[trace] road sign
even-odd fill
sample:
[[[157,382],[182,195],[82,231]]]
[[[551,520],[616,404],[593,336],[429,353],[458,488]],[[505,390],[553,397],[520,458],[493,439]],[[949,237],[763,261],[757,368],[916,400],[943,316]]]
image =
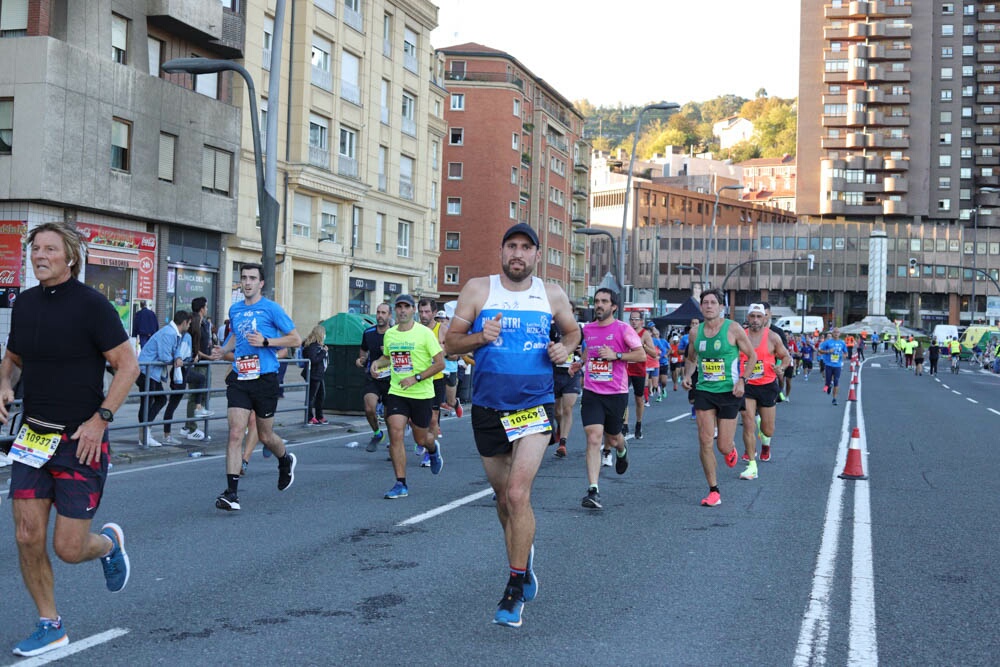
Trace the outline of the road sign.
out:
[[[987,296],[986,315],[988,317],[1000,317],[1000,296]]]

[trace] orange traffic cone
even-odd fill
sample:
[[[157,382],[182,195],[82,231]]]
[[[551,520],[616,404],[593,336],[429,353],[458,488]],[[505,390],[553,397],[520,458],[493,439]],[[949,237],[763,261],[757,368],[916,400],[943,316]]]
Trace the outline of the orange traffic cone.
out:
[[[864,474],[861,460],[860,443],[860,436],[859,429],[854,427],[850,441],[844,471],[838,476],[842,479],[851,480],[865,480],[869,478]]]
[[[849,393],[848,400],[850,402],[856,402],[857,399],[854,385],[851,385]]]

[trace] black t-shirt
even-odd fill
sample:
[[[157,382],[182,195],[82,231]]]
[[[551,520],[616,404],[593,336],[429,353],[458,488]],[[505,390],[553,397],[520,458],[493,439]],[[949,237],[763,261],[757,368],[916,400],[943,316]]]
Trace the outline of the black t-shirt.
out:
[[[383,356],[383,348],[384,332],[380,333],[375,326],[365,329],[362,337],[361,350],[367,352],[368,356],[365,368],[366,372],[370,372],[371,364],[379,359]]]
[[[72,278],[65,283],[49,288],[36,286],[19,295],[12,310],[8,349],[21,358],[25,415],[49,422],[67,425],[78,425],[92,417],[104,399],[103,380],[105,369],[104,353],[129,340],[118,314],[108,299],[97,291]]]
[[[787,336],[784,331],[772,323],[769,327],[770,330],[778,334],[778,335],[786,349],[788,348],[788,341]]]

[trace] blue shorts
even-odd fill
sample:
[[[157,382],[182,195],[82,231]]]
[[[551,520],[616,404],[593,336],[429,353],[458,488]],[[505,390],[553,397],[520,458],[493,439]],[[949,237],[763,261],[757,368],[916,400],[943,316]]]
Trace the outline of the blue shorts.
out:
[[[102,438],[100,458],[89,465],[80,464],[76,454],[78,441],[70,439],[65,432],[53,458],[39,469],[17,462],[12,464],[9,496],[10,500],[33,499],[47,499],[52,500],[58,514],[68,518],[92,520],[100,504],[108,470],[110,448],[108,434],[106,429]]]
[[[842,369],[840,366],[834,367],[827,364],[825,366],[825,384],[832,387],[839,386],[839,381]]]

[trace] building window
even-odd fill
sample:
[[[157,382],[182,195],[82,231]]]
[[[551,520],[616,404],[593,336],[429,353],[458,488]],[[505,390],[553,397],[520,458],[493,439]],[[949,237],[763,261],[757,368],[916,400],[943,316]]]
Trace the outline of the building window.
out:
[[[362,208],[358,206],[352,206],[352,248],[361,248],[361,242],[360,237],[362,225]]]
[[[449,215],[460,215],[461,211],[462,201],[460,197],[447,197],[447,206],[446,213]]]
[[[361,0],[344,0],[344,5],[345,9],[344,16],[344,22],[349,26],[359,32],[363,32],[363,16],[361,12]]]
[[[939,179],[939,183],[938,188],[944,190],[951,189],[951,178],[946,176],[940,176]]]
[[[404,155],[400,157],[399,192],[399,196],[404,199],[413,200],[414,198],[413,180],[414,164],[414,159]]]
[[[358,175],[358,169],[356,149],[357,143],[357,133],[355,130],[341,126],[340,131],[338,162],[338,173],[347,177],[356,178]]]
[[[439,144],[436,140],[431,142],[430,148],[431,168],[436,171],[439,166]]]
[[[0,99],[0,154],[9,154],[12,152],[13,130],[13,99]]]
[[[387,174],[386,172],[388,148],[380,145],[378,151],[378,190],[382,192],[387,192]]]
[[[224,150],[205,145],[203,149],[202,174],[202,187],[203,191],[229,196],[230,192],[232,153]]]
[[[562,266],[562,252],[558,250],[550,248],[548,251],[548,263],[557,266]]]
[[[438,208],[438,184],[436,181],[432,181],[430,191],[430,199],[429,206],[432,211],[436,211]]]
[[[293,236],[307,239],[311,237],[312,219],[312,198],[299,193],[295,193],[292,226],[292,232]]]
[[[158,178],[163,181],[174,182],[174,159],[176,142],[177,136],[161,132],[159,138],[158,169]]]
[[[391,57],[392,49],[392,16],[389,14],[384,14],[383,23],[383,55],[386,57]]]
[[[418,69],[417,42],[417,34],[411,29],[405,26],[404,31],[403,53],[404,57],[404,67],[410,71],[416,73]]]
[[[940,101],[950,101],[953,99],[953,95],[952,90],[948,89],[942,89],[940,92]]]
[[[385,218],[385,214],[381,213],[376,213],[375,228],[375,249],[377,253],[384,253],[384,238]]]
[[[111,168],[120,171],[128,172],[130,168],[131,123],[121,119],[113,118],[111,130]]]
[[[380,101],[381,107],[380,114],[381,112],[380,120],[382,124],[390,125],[390,84],[388,80],[382,79],[381,82]]]
[[[445,266],[444,271],[444,284],[454,285],[459,283],[460,270],[458,266]]]
[[[520,144],[520,133],[512,133],[512,142],[511,140],[512,149],[519,150]]]
[[[159,77],[160,73],[160,67],[162,63],[162,55],[164,42],[153,37],[148,37],[148,60],[149,74],[155,77]]]
[[[313,35],[312,41],[311,60],[311,83],[326,90],[332,90],[331,58],[332,46],[330,42],[322,38],[317,35]]]
[[[513,101],[513,115],[519,118],[521,117],[521,100],[516,98]]]
[[[460,250],[460,232],[446,232],[446,239],[445,250]]]
[[[448,162],[448,178],[451,180],[461,180],[463,177],[463,163],[459,162]]]
[[[938,211],[946,212],[951,210],[951,199],[939,199],[938,202]]]
[[[939,167],[950,167],[952,161],[950,155],[939,155]]]
[[[465,107],[465,95],[460,93],[452,93],[450,97],[450,109],[454,111],[464,111]]]
[[[509,202],[509,218],[517,220],[517,202]]]
[[[949,80],[953,80],[953,68],[949,67],[942,67],[940,70],[940,78],[942,81]]]
[[[411,241],[412,223],[401,219],[398,223],[397,250],[397,256],[407,258],[411,257]]]
[[[309,163],[328,170],[330,163],[329,156],[328,132],[329,122],[326,118],[310,113],[309,128]]]
[[[3,0],[0,4],[0,37],[19,37],[27,35],[28,15],[28,0]]]
[[[449,133],[451,145],[463,145],[464,141],[464,128],[451,128]]]
[[[401,106],[402,114],[402,131],[411,136],[416,136],[415,109],[415,98],[411,95],[404,92],[402,95],[402,102]]]
[[[111,38],[112,52],[112,58],[114,62],[122,64],[127,64],[127,50],[128,20],[116,14],[112,14],[111,26],[112,30]],[[0,8],[0,12],[3,12],[6,7],[5,1]]]
[[[517,184],[518,180],[519,169],[516,166],[511,168],[511,184]]]
[[[265,16],[262,40],[262,68],[266,71],[270,70],[271,58],[271,53],[274,30],[274,21],[273,17]]]
[[[941,36],[946,37],[954,35],[954,25],[950,24],[942,24],[941,29]]]
[[[323,201],[321,205],[320,225],[320,240],[324,240],[337,242],[338,205],[334,203]]]
[[[947,46],[943,46],[941,49],[941,58],[948,59],[953,57],[953,47]]]
[[[360,59],[352,53],[343,50],[342,54],[341,71],[340,97],[355,104],[360,104]]]

